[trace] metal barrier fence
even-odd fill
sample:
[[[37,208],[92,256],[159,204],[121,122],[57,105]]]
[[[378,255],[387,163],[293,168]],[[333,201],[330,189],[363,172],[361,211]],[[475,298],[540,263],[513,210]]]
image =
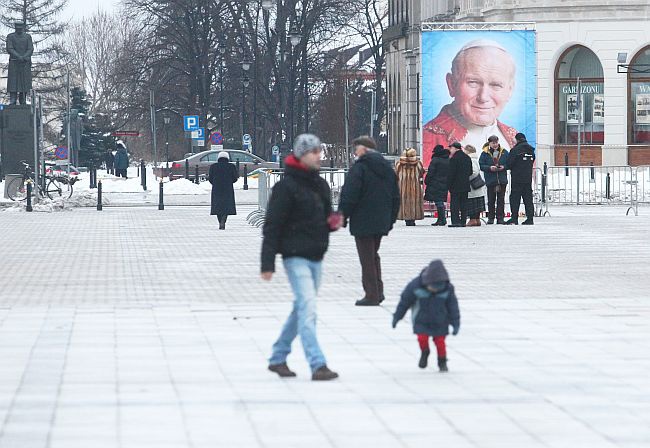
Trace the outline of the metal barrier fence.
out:
[[[282,179],[285,170],[270,170],[259,173],[258,182],[258,208],[247,216],[247,220],[252,226],[261,227],[264,223],[268,202],[270,198],[273,186]],[[320,172],[321,177],[325,179],[330,186],[332,203],[334,207],[338,206],[340,198],[340,193],[347,174],[347,170],[343,169],[322,168]]]

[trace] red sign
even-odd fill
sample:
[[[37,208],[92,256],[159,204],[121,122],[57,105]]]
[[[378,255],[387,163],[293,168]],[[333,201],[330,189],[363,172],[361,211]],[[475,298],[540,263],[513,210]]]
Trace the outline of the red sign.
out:
[[[111,134],[111,135],[116,137],[121,136],[127,136],[138,137],[140,136],[140,132],[138,131],[116,131],[112,133]]]

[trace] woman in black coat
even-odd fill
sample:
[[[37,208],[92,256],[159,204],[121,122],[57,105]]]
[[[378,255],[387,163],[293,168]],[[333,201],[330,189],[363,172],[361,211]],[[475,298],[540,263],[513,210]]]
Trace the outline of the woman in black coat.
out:
[[[449,169],[449,151],[441,145],[435,145],[433,153],[424,182],[426,186],[424,197],[426,201],[435,203],[438,214],[438,220],[432,225],[437,226],[446,226],[446,215],[445,202],[447,202],[448,192],[447,178]]]
[[[211,165],[209,172],[209,180],[212,185],[211,200],[211,215],[217,215],[220,224],[219,229],[224,231],[228,215],[236,215],[236,208],[233,184],[238,181],[239,175],[236,166],[230,163],[229,155],[226,151],[219,154],[217,163]]]

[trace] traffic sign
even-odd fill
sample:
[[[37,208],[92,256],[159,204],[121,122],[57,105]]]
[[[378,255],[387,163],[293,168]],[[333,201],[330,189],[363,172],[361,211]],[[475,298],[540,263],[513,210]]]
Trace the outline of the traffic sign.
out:
[[[114,137],[123,136],[129,136],[138,137],[140,136],[140,132],[138,131],[116,131],[111,133],[111,136],[116,136]]]
[[[196,146],[200,146],[201,147],[205,146],[205,140],[203,139],[197,139],[196,141],[195,139],[196,145]]]
[[[216,131],[212,133],[210,137],[211,143],[214,145],[221,145],[223,142],[223,136],[220,132]]]
[[[193,131],[199,128],[199,116],[197,115],[194,115],[190,116],[185,116],[183,117],[184,125],[184,130],[187,131]]]
[[[205,138],[205,128],[197,128],[193,130],[192,131],[192,139],[197,140],[204,140]]]
[[[221,145],[211,145],[211,150],[219,150],[219,151],[223,150],[224,146],[220,144]]]
[[[251,134],[244,134],[242,138],[242,142],[245,144],[247,144],[251,143],[252,139],[250,135]]]
[[[55,156],[59,159],[61,160],[69,158],[68,157],[68,149],[65,147],[57,147],[55,151]]]
[[[272,148],[272,154],[275,155],[279,155],[280,151],[280,150],[279,146],[275,145]]]

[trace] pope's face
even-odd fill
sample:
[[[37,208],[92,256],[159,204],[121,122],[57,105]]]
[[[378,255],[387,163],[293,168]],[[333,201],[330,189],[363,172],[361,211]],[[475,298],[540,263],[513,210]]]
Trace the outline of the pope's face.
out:
[[[488,126],[494,124],[511,97],[514,85],[514,66],[511,58],[501,50],[496,48],[473,48],[466,50],[460,62],[458,73],[449,73],[446,77],[450,95],[454,98],[453,105],[469,124],[480,126]]]

